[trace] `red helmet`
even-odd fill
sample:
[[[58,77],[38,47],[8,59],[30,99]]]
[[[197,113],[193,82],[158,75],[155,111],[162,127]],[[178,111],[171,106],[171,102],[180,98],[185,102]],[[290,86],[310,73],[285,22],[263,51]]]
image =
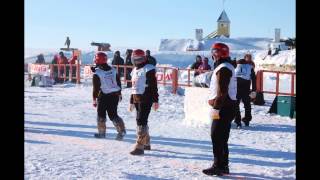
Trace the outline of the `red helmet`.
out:
[[[105,64],[107,63],[107,55],[103,52],[99,52],[97,53],[96,53],[95,57],[94,62],[96,65]]]
[[[222,43],[215,43],[214,45],[213,43],[211,50],[217,50],[221,51],[221,57],[224,58],[229,57],[229,48],[226,44]]]
[[[145,53],[144,51],[140,49],[137,49],[133,51],[132,54],[131,59],[133,64],[140,64],[144,62],[146,62],[146,58]]]

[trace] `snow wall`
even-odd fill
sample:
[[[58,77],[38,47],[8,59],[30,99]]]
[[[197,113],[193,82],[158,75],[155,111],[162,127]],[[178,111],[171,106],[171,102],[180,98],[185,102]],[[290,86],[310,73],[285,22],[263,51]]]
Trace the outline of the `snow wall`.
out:
[[[201,126],[207,124],[209,125],[211,121],[210,116],[210,111],[211,107],[209,106],[208,101],[209,88],[191,87],[187,87],[185,88],[184,107],[184,115],[185,113],[184,123],[191,126]]]

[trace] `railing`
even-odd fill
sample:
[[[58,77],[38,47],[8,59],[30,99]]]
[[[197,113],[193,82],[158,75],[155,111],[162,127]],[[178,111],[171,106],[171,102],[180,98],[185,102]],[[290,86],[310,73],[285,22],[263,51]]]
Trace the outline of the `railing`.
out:
[[[276,96],[281,95],[286,95],[295,96],[295,81],[294,81],[296,74],[295,72],[287,72],[277,71],[263,70],[259,70],[257,73],[256,86],[257,84],[257,92],[267,93],[272,94],[276,94]],[[275,73],[276,75],[276,86],[275,91],[268,91],[264,90],[264,83],[263,76],[264,78],[264,73]],[[291,75],[290,89],[290,93],[282,92],[279,91],[280,81],[280,74],[287,74]]]
[[[67,79],[67,68],[69,71],[68,75],[69,75],[68,79],[69,81],[76,80],[76,83],[79,84],[80,82],[81,77],[80,76],[80,64],[50,64],[50,78],[56,78],[60,80],[66,81]],[[55,74],[56,72],[56,76]]]
[[[257,92],[267,93],[279,95],[288,95],[295,96],[295,80],[294,80],[296,73],[294,72],[270,71],[271,70],[259,70],[257,73],[256,83],[257,87]],[[156,76],[158,83],[164,85],[164,86],[168,85],[172,85],[172,92],[176,94],[178,87],[192,87],[192,82],[191,75],[195,72],[199,72],[201,73],[210,71],[208,70],[196,70],[183,68],[169,67],[157,66],[157,72]],[[87,76],[92,77],[90,67],[90,65],[82,65],[85,70],[85,75],[81,77],[80,73],[81,69],[80,64],[50,64],[50,78],[57,78],[66,82],[67,78],[71,81],[75,79],[76,83],[80,83],[81,79],[85,78],[87,72]],[[276,73],[276,86],[275,91],[270,91],[264,90],[264,82],[263,78],[265,73]],[[291,86],[290,93],[284,92],[279,92],[280,80],[280,74],[287,74],[291,75]],[[123,70],[123,75],[122,82],[126,83],[131,81],[131,77],[129,80],[127,75],[135,66],[121,65],[112,65],[117,69],[117,73],[118,72]],[[187,82],[179,82],[179,81],[183,72],[187,72]],[[67,72],[68,67],[69,69],[69,77],[67,77]]]

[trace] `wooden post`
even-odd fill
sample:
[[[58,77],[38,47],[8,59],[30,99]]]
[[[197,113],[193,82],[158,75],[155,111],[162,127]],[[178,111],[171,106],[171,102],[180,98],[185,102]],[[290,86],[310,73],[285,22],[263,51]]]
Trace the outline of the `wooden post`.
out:
[[[187,69],[188,73],[188,86],[190,87],[191,86],[190,83],[190,69]]]
[[[127,76],[126,78],[127,71],[127,67],[128,66],[124,65],[124,82],[126,85],[127,81]]]
[[[294,82],[295,84],[294,79],[294,73],[292,73],[291,76],[291,96],[294,96]]]
[[[164,77],[163,79],[163,83],[165,87],[166,83],[165,76],[166,72],[166,67],[164,67],[163,75],[164,73],[163,77]]]
[[[64,78],[63,76],[64,79],[64,83],[66,80],[66,64],[62,65],[64,66]]]
[[[58,78],[60,82],[60,77],[61,79],[60,74],[60,69],[61,71],[60,67],[61,69],[61,64],[58,64]]]
[[[261,91],[259,92],[263,93],[263,75],[264,71],[263,70],[259,73],[261,73],[260,76],[260,85]]]
[[[276,96],[278,96],[279,92],[279,73],[277,70],[276,75]]]
[[[72,82],[72,64],[71,63],[67,64],[69,65],[69,81]]]
[[[257,73],[256,82],[256,91],[259,92],[263,92],[263,70],[259,70]]]
[[[53,64],[50,64],[50,77],[51,79],[54,78],[54,74],[53,76],[54,72],[54,68]]]
[[[175,94],[177,93],[178,85],[178,69],[172,69],[172,90],[173,88],[172,93]]]
[[[79,61],[76,65],[76,74],[77,84],[80,84],[80,65]]]

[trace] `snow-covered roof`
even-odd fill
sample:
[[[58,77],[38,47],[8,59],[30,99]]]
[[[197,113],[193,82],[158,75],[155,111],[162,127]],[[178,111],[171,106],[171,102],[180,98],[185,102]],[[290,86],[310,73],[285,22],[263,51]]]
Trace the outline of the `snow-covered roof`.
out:
[[[230,22],[230,21],[225,11],[223,10],[218,19],[217,22]]]

